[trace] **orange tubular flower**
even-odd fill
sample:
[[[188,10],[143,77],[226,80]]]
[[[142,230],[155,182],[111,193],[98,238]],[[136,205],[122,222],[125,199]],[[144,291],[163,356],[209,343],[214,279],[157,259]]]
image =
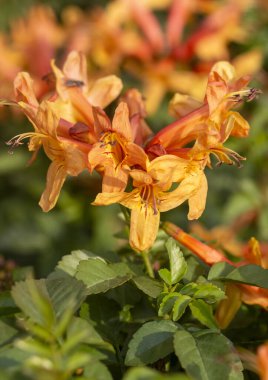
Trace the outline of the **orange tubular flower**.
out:
[[[96,205],[108,205],[114,203],[119,203],[131,209],[130,244],[133,248],[139,251],[144,251],[151,247],[155,240],[158,229],[160,218],[160,213],[174,208],[178,206],[188,199],[189,201],[194,198],[202,180],[202,171],[194,173],[190,175],[185,175],[186,168],[188,163],[184,160],[171,155],[165,155],[150,162],[144,153],[140,155],[140,165],[143,169],[133,169],[129,173],[133,180],[133,185],[134,189],[131,193],[120,192],[108,193],[106,192],[98,194],[93,204]],[[181,181],[177,188],[173,191],[169,191],[172,184]],[[194,207],[196,202],[190,203],[190,213],[193,206],[193,212],[197,212]]]
[[[220,62],[213,66],[209,76],[205,100],[203,105],[194,100],[189,97],[179,97],[177,105],[176,99],[173,100],[171,108],[175,114],[182,114],[183,106],[192,111],[173,123],[166,127],[154,136],[154,138],[148,143],[146,149],[150,152],[160,155],[162,151],[180,156],[183,151],[183,147],[190,142],[196,140],[196,142],[191,152],[191,156],[195,159],[199,160],[203,160],[205,165],[210,165],[210,161],[209,157],[211,153],[216,156],[220,163],[224,162],[229,164],[238,163],[243,158],[236,153],[224,147],[223,143],[227,140],[230,135],[238,137],[244,137],[248,135],[249,126],[239,113],[229,110],[233,107],[245,99],[249,101],[253,99],[259,91],[255,89],[249,89],[245,87],[249,80],[248,76],[234,81],[235,74],[233,67],[227,62]],[[194,109],[198,104],[200,108]]]

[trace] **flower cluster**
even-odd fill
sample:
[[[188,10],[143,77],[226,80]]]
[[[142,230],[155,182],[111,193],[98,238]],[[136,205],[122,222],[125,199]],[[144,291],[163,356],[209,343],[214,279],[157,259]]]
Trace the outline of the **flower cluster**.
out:
[[[144,251],[151,247],[155,240],[159,225],[160,213],[174,208],[187,201],[189,205],[188,219],[198,219],[205,208],[208,184],[204,171],[207,166],[211,168],[214,155],[218,165],[223,163],[239,165],[244,158],[224,145],[229,136],[246,137],[250,128],[247,122],[238,112],[232,110],[245,101],[251,101],[259,91],[248,87],[249,77],[245,76],[237,79],[232,65],[227,62],[219,62],[213,66],[208,76],[208,81],[204,101],[200,102],[190,96],[177,93],[170,102],[170,111],[175,118],[173,123],[166,126],[155,135],[145,120],[146,111],[142,96],[137,89],[129,89],[119,99],[112,121],[104,109],[121,94],[123,85],[120,79],[112,74],[94,81],[88,80],[86,59],[83,54],[73,51],[68,56],[61,71],[52,60],[51,66],[55,80],[55,90],[47,94],[40,103],[35,96],[32,80],[28,73],[23,72],[18,74],[14,82],[16,102],[33,125],[34,131],[21,134],[8,142],[13,147],[19,145],[23,139],[30,138],[29,147],[34,159],[41,146],[52,162],[48,170],[46,187],[39,204],[44,211],[50,211],[54,206],[67,175],[75,176],[85,170],[91,173],[95,170],[102,176],[102,190],[95,199],[93,205],[108,205],[117,202],[131,210],[130,231],[130,244],[136,251]]]
[[[108,3],[106,7],[93,7],[87,12],[82,12],[80,8],[74,6],[63,9],[60,24],[51,8],[43,6],[33,7],[25,16],[14,21],[10,26],[10,33],[0,33],[0,43],[1,57],[0,62],[1,98],[10,98],[12,94],[11,82],[19,71],[30,71],[35,81],[35,92],[38,99],[42,98],[45,93],[53,87],[53,79],[50,74],[50,62],[53,57],[57,57],[57,61],[61,66],[71,50],[83,51],[87,58],[91,77],[97,79],[103,76],[116,73],[125,73],[136,81],[141,84],[146,101],[147,112],[152,113],[156,111],[166,93],[180,91],[202,99],[208,72],[217,60],[231,60],[239,75],[256,73],[261,68],[262,52],[256,48],[231,58],[229,42],[244,43],[249,33],[242,24],[242,17],[252,5],[250,1],[226,0],[225,2],[196,0],[140,0],[139,2],[130,0],[117,0]],[[161,24],[157,16],[160,12],[162,20]]]

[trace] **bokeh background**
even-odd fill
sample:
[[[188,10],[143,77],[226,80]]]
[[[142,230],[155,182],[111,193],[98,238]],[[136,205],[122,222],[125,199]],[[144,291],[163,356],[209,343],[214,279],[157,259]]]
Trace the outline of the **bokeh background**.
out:
[[[245,243],[253,235],[261,242],[263,248],[267,250],[268,232],[268,35],[268,11],[266,1],[193,1],[195,8],[184,26],[183,37],[186,41],[189,34],[201,27],[207,17],[230,5],[241,8],[232,31],[219,33],[219,39],[225,48],[222,58],[219,45],[207,45],[208,57],[197,51],[189,57],[179,57],[176,66],[177,72],[193,72],[204,77],[216,59],[228,59],[236,62],[241,72],[248,70],[253,76],[252,86],[262,89],[263,94],[252,102],[244,104],[240,111],[252,126],[249,138],[230,141],[228,146],[247,158],[240,169],[234,166],[222,166],[207,170],[209,189],[206,209],[200,220],[202,227],[195,225],[195,233],[205,234],[203,228],[215,231],[208,236],[212,243],[222,244],[220,240],[229,239],[231,230],[235,235],[230,237]],[[56,207],[48,213],[43,213],[37,204],[45,185],[46,173],[49,162],[45,155],[40,152],[37,160],[30,166],[26,165],[30,158],[26,144],[11,151],[5,142],[15,135],[31,129],[30,123],[14,109],[1,107],[0,117],[0,255],[13,260],[19,265],[33,265],[37,276],[47,275],[62,256],[73,250],[83,248],[97,253],[114,249],[123,243],[114,237],[121,227],[119,206],[95,207],[90,205],[102,185],[98,177],[83,173],[76,178],[69,178],[62,191]],[[2,0],[0,17],[0,97],[7,97],[12,78],[19,69],[29,72],[40,78],[49,72],[49,54],[53,55],[61,62],[65,54],[74,47],[86,50],[90,71],[94,77],[113,70],[122,78],[126,89],[134,86],[144,90],[144,79],[148,73],[148,62],[142,66],[142,61],[118,56],[118,45],[109,43],[109,26],[100,15],[113,1],[61,0],[36,1],[32,0]],[[173,120],[168,113],[168,104],[175,91],[169,86],[157,107],[147,118],[148,123],[156,132]],[[43,44],[46,40],[51,52],[45,55],[35,39],[35,45],[31,45],[36,30],[40,27],[40,21],[31,9],[37,6],[45,7],[48,17],[53,17],[37,36]],[[183,206],[163,215],[163,220],[170,220],[187,230],[193,229],[187,220],[187,206]],[[101,42],[105,45],[108,40],[109,49],[99,54],[90,41],[97,29],[108,31]],[[161,25],[165,24],[167,9],[156,6],[155,14]],[[197,90],[200,82],[190,79],[187,83],[190,93]],[[149,63],[160,62],[163,57],[155,55]],[[232,7],[225,17],[228,21],[232,16]],[[183,92],[187,94],[187,85]]]

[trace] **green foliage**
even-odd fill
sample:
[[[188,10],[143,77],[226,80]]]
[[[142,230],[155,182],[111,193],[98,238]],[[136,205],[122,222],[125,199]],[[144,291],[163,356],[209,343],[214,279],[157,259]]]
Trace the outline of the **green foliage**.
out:
[[[174,342],[175,351],[183,367],[191,378],[198,380],[220,380],[225,379],[236,380],[243,379],[242,369],[243,369],[241,362],[230,341],[223,335],[219,332],[211,330],[205,330],[190,333],[182,328],[175,333]]]
[[[230,281],[252,285],[264,288],[268,288],[268,270],[263,268],[260,266],[251,264],[249,265],[244,265],[236,268],[229,264],[221,262],[213,265],[208,275],[208,279],[213,280],[217,280]]]

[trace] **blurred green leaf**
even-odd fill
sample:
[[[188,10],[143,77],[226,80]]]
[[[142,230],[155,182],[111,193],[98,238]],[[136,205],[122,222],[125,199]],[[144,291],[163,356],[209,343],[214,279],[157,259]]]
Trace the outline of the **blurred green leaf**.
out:
[[[181,329],[175,333],[174,342],[175,352],[179,359],[182,366],[186,371],[189,376],[195,380],[241,380],[244,378],[242,372],[243,368],[239,356],[236,352],[231,342],[223,335],[218,332],[211,330],[202,330],[198,332],[191,333]]]
[[[246,265],[241,266],[237,268],[227,263],[221,262],[212,266],[208,275],[208,280],[216,280],[231,281],[257,286],[263,288],[268,288],[268,269],[265,269],[260,266],[252,264]]]

